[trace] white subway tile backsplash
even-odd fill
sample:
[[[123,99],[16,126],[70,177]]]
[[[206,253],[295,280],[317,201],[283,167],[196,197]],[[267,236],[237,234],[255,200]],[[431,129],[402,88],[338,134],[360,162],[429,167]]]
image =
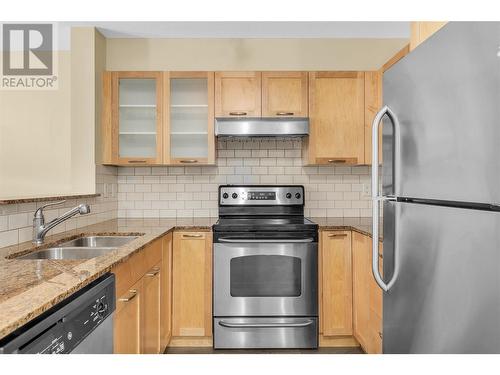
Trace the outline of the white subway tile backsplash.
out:
[[[306,191],[306,200],[305,213],[309,216],[371,216],[369,196],[362,196],[363,184],[370,184],[370,168],[366,166],[304,166],[301,157],[301,139],[267,139],[218,139],[216,166],[156,167],[118,168],[118,215],[134,217],[168,217],[217,216],[218,186],[222,184],[304,184]],[[136,205],[132,202],[144,202]],[[145,185],[150,185],[149,191]]]

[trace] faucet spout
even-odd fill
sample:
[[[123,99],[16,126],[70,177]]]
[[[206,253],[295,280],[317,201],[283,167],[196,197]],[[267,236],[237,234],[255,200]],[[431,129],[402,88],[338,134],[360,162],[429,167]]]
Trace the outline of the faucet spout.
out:
[[[38,245],[43,243],[46,233],[53,228],[59,224],[78,214],[84,215],[90,213],[90,206],[87,204],[82,204],[68,211],[62,215],[50,221],[49,223],[45,224],[45,219],[43,213],[43,209],[48,206],[59,204],[65,202],[63,201],[54,203],[43,206],[36,211],[34,216],[33,223],[33,243]]]

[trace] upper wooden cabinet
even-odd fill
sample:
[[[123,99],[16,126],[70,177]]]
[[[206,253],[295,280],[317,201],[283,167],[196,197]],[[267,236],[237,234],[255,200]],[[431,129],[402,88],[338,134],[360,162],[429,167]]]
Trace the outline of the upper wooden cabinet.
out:
[[[215,116],[220,117],[239,117],[243,116],[250,117],[261,117],[261,72],[215,72]]]
[[[164,72],[165,86],[165,100],[166,104],[165,119],[166,124],[164,162],[166,164],[214,164],[215,160],[214,113],[214,72]]]
[[[262,117],[308,117],[308,74],[305,72],[262,72]]]
[[[420,44],[445,25],[448,22],[411,22],[410,45],[410,51],[416,48]]]
[[[175,231],[173,238],[173,307],[172,324],[173,336],[188,338],[210,337],[212,333],[212,249],[211,232]]]
[[[364,164],[364,137],[365,133],[364,118],[364,72],[310,72],[309,77],[309,101],[310,135],[305,139],[303,151],[306,164]]]
[[[372,158],[372,124],[376,115],[382,106],[382,71],[368,71],[364,73],[364,102],[364,123],[365,127],[364,144],[364,164],[371,164]],[[382,161],[382,129],[380,126],[378,138],[379,150],[378,155],[380,164]]]
[[[163,101],[162,92],[163,76],[162,72],[105,72],[103,76],[103,160],[105,164],[120,164],[124,165],[145,164],[162,164]]]
[[[321,243],[320,248],[320,287],[321,291],[320,310],[320,335],[325,336],[352,335],[352,268],[351,245],[351,231],[322,231],[320,239]]]

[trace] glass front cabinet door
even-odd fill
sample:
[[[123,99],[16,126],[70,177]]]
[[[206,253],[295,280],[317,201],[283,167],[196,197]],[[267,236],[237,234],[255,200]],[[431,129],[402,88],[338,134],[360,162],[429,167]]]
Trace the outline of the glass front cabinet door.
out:
[[[163,77],[163,72],[105,72],[103,78],[103,135],[103,163],[118,165],[142,165],[161,164],[163,160]]]
[[[165,164],[180,164],[184,165],[199,164],[215,164],[214,111],[214,72],[167,72],[165,76],[165,90],[168,103],[166,113],[168,128],[164,142],[168,145],[168,151],[164,155]]]

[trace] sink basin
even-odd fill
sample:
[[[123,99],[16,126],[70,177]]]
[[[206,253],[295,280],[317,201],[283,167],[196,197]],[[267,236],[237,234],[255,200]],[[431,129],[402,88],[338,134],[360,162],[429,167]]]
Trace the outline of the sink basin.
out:
[[[59,244],[58,247],[65,248],[71,247],[74,248],[83,247],[88,248],[111,247],[120,247],[137,238],[137,236],[84,236]]]
[[[55,247],[38,251],[22,256],[18,257],[18,259],[41,259],[64,260],[89,259],[97,257],[105,254],[109,252],[117,249],[117,247]]]

